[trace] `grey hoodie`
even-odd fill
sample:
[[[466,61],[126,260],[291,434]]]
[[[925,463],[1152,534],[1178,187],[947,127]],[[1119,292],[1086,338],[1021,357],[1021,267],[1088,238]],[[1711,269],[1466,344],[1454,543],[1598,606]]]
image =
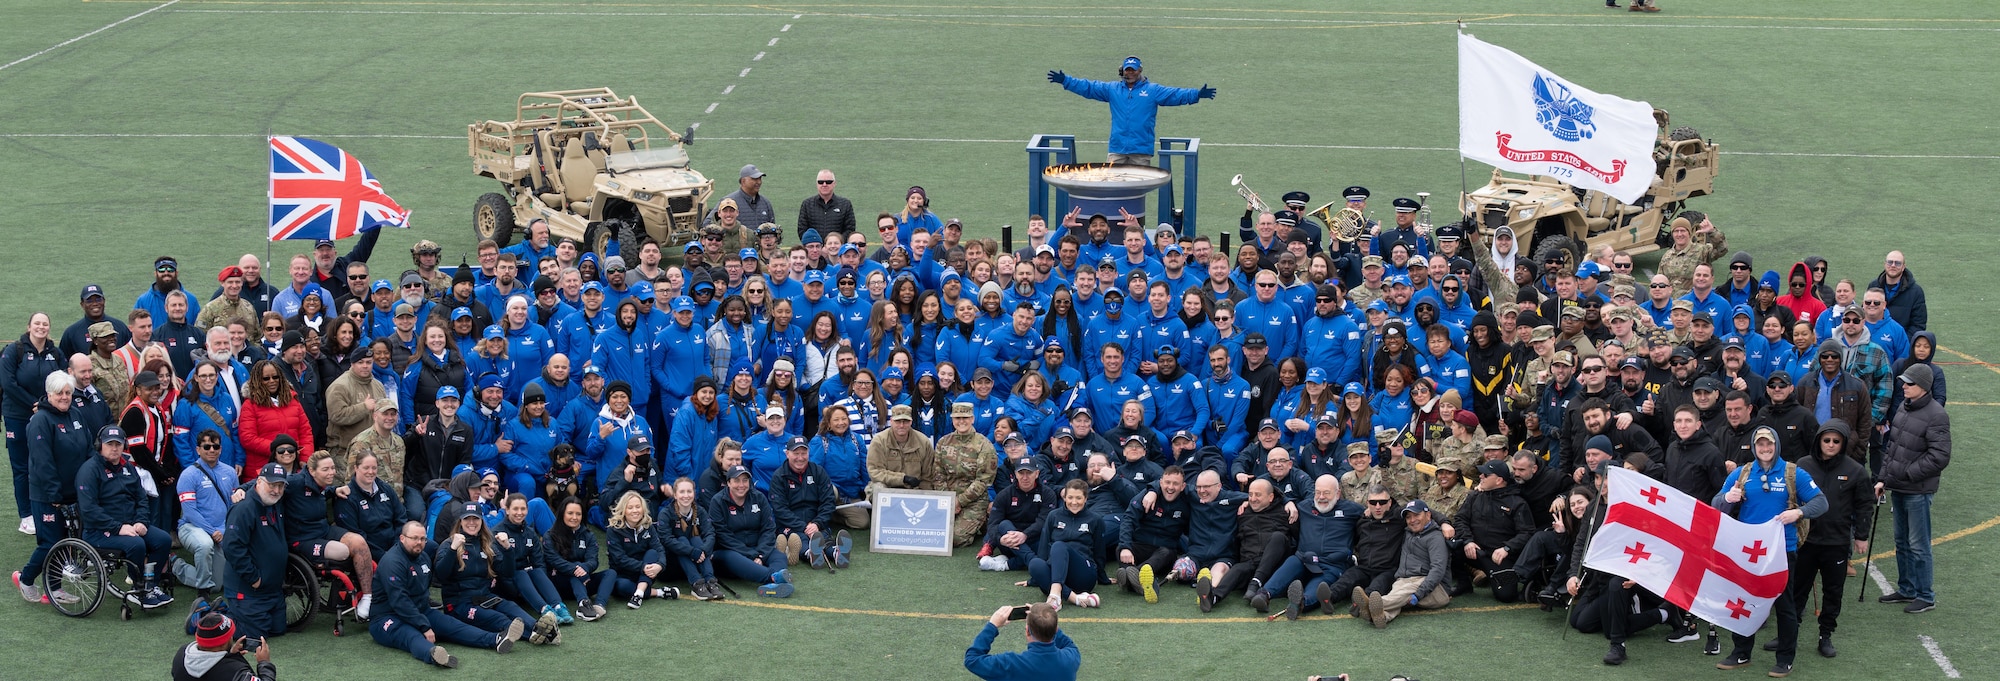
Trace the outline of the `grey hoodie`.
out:
[[[1397,579],[1421,576],[1425,578],[1415,595],[1420,599],[1426,596],[1449,575],[1449,552],[1446,539],[1437,523],[1433,521],[1421,531],[1408,533],[1403,545],[1401,562],[1395,574]]]

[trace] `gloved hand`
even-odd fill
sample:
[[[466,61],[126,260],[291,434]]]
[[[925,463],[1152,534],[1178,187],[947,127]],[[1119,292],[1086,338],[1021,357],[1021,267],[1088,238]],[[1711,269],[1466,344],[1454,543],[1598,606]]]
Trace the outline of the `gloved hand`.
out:
[[[1039,370],[1042,364],[1041,360],[1033,360],[1028,363],[1027,368],[1032,371]]]
[[[1014,361],[1004,361],[1002,365],[1003,370],[1008,373],[1018,373],[1020,370],[1020,365]]]
[[[920,481],[916,476],[906,475],[903,478],[904,487],[909,488],[913,488],[917,487]]]
[[[1217,93],[1216,89],[1205,84],[1199,89],[1198,99],[1214,99]]]
[[[1050,83],[1062,84],[1066,84],[1067,76],[1063,71],[1057,70],[1050,70],[1047,77]]]

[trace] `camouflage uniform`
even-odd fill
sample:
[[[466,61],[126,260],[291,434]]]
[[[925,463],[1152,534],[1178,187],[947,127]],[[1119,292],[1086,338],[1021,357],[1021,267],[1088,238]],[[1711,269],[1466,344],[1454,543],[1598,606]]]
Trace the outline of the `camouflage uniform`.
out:
[[[1694,233],[1686,247],[1669,249],[1660,256],[1657,271],[1668,278],[1673,288],[1673,295],[1677,297],[1684,295],[1691,289],[1692,274],[1697,265],[1710,263],[1725,252],[1726,238],[1719,229],[1704,235]]]
[[[954,533],[954,546],[969,546],[984,534],[988,512],[988,492],[991,488],[997,467],[996,453],[991,442],[977,432],[955,432],[942,437],[936,446],[938,475],[938,489],[956,492],[958,509]]]
[[[247,329],[257,328],[258,315],[253,305],[246,299],[239,297],[233,306],[224,295],[216,298],[202,305],[201,311],[194,321],[195,327],[204,330],[220,326],[226,328],[231,321],[241,321]]]
[[[1453,485],[1448,488],[1442,487],[1432,480],[1425,488],[1420,497],[1431,509],[1434,513],[1449,517],[1455,516],[1469,493],[1469,489],[1462,483]]]
[[[1389,492],[1398,505],[1419,498],[1422,490],[1429,478],[1421,473],[1416,467],[1416,462],[1408,456],[1397,457],[1395,462],[1371,468],[1371,472],[1376,473],[1379,477],[1379,481]]]
[[[1379,290],[1369,287],[1364,281],[1348,291],[1347,296],[1349,302],[1358,307],[1365,308],[1375,301],[1383,298],[1383,293]]]
[[[1341,482],[1343,498],[1353,500],[1359,503],[1364,500],[1370,487],[1381,482],[1381,476],[1380,469],[1370,467],[1367,471],[1359,471],[1351,470],[1341,476]]]
[[[348,472],[354,469],[354,462],[364,455],[373,453],[378,459],[378,477],[400,493],[405,486],[402,479],[406,454],[405,444],[401,437],[392,432],[387,435],[379,435],[377,429],[371,427],[355,437],[348,446],[348,461],[342,462]]]
[[[426,298],[435,301],[444,299],[450,292],[452,285],[452,276],[439,270],[435,270],[426,277],[419,272],[419,276],[423,276],[426,282]]]
[[[114,414],[121,413],[133,396],[132,381],[134,377],[128,373],[125,362],[116,355],[101,355],[94,351],[87,354],[95,375],[91,383],[105,400],[106,404],[117,410]],[[94,338],[113,333],[115,328],[108,322],[96,322],[89,327],[90,338]]]
[[[1464,462],[1476,462],[1481,460],[1481,451],[1486,435],[1482,428],[1475,427],[1471,439],[1463,442],[1454,437],[1443,438],[1430,446],[1429,450],[1436,465],[1442,467],[1455,461],[1462,474],[1469,466]]]

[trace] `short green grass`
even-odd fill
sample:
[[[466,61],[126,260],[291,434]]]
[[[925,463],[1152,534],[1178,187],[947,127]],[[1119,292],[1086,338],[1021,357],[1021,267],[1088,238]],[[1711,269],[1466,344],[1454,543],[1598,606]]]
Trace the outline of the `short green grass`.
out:
[[[1821,253],[1839,277],[1872,278],[1886,249],[1901,248],[1930,295],[1932,322],[1954,361],[2000,357],[1984,260],[1998,150],[1991,143],[1999,17],[1976,3],[1666,1],[1667,13],[1639,16],[1585,2],[1447,0],[1420,5],[1262,0],[1156,7],[1096,0],[1032,5],[901,2],[775,4],[519,1],[187,0],[0,72],[0,161],[10,185],[0,228],[12,238],[0,261],[0,322],[17,329],[37,309],[66,326],[80,285],[101,282],[120,308],[147,282],[149,258],[172,253],[199,294],[216,268],[263,246],[263,134],[317,136],[354,152],[414,214],[414,229],[385,236],[376,260],[393,269],[416,238],[439,240],[450,255],[470,251],[469,205],[491,185],[467,173],[464,124],[507,115],[520,91],[605,85],[638,98],[675,127],[701,122],[695,166],[726,184],[736,166],[758,163],[783,216],[808,193],[813,170],[832,167],[862,212],[895,207],[905,186],[924,184],[942,214],[964,218],[979,237],[1025,220],[1024,141],[1033,133],[1077,134],[1087,159],[1102,153],[1105,110],[1044,83],[1047,69],[1108,79],[1118,57],[1137,52],[1160,83],[1218,86],[1220,99],[1163,113],[1160,134],[1204,138],[1203,233],[1233,225],[1238,203],[1226,180],[1239,172],[1266,196],[1302,187],[1323,202],[1348,183],[1370,186],[1378,197],[1452,194],[1456,183],[1453,21],[1594,89],[1649,101],[1724,145],[1719,193],[1698,203],[1763,270]],[[799,596],[776,605],[948,616],[952,619],[672,602],[570,628],[562,650],[524,650],[504,659],[466,650],[467,671],[491,678],[550,678],[578,670],[661,671],[678,678],[766,678],[781,675],[949,679],[984,614],[1030,597],[1007,577],[974,572],[968,560],[859,555],[852,571],[802,575]],[[1100,612],[1068,612],[1091,679],[1164,672],[1196,678],[1274,678],[1351,669],[1360,678],[1654,678],[1704,671],[1713,660],[1645,635],[1625,668],[1600,667],[1601,638],[1564,632],[1554,614],[1496,606],[1482,595],[1378,633],[1352,620],[1261,623],[1238,602],[1201,616],[1183,590],[1154,607],[1114,594]],[[1992,677],[2000,659],[1974,614],[1992,610],[1993,535],[1979,532],[1938,547],[1940,609],[1915,618],[1875,604],[1848,607],[1837,661],[1800,657],[1810,678],[1939,677],[1916,637],[1930,635],[1968,678]],[[176,615],[68,620],[15,601],[0,601],[8,676],[81,679],[156,673],[183,638]],[[1950,364],[1959,455],[1935,510],[1939,535],[1986,522],[1999,479],[1981,464],[1996,442],[1996,378],[1989,364]],[[155,6],[147,1],[16,0],[0,28],[1,64]],[[275,643],[285,674],[358,679],[422,671],[403,655],[357,640],[332,641],[323,627]],[[32,542],[3,532],[0,554],[18,562]],[[271,247],[280,259],[302,248],[291,242]]]

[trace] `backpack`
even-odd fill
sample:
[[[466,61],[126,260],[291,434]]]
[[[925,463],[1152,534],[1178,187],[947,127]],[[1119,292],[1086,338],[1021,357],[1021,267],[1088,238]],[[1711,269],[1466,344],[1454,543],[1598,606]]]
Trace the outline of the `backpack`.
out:
[[[1796,483],[1798,466],[1792,463],[1786,462],[1784,475],[1788,497],[1786,510],[1799,509],[1801,505],[1798,500]],[[1797,534],[1799,542],[1803,543],[1809,531],[1810,523],[1810,518],[1801,517],[1795,524]],[[1744,475],[1739,475],[1733,489],[1739,492],[1743,492],[1747,483],[1747,470]],[[1746,464],[1746,468],[1755,464],[1751,464]]]

